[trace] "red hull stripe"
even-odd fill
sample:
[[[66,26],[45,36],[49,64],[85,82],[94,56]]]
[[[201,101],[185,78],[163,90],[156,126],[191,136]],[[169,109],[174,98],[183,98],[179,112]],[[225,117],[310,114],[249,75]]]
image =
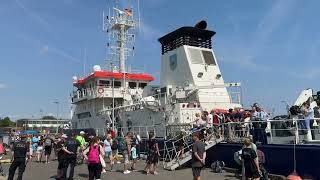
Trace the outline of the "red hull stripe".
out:
[[[99,71],[92,73],[92,74],[85,78],[77,80],[78,81],[74,84],[83,84],[90,79],[95,78],[106,78],[111,79],[113,78],[118,79],[122,79],[124,78],[124,74],[122,73],[108,72]],[[132,80],[147,81],[153,81],[154,79],[155,78],[150,75],[144,74],[125,74],[125,78],[128,79]]]

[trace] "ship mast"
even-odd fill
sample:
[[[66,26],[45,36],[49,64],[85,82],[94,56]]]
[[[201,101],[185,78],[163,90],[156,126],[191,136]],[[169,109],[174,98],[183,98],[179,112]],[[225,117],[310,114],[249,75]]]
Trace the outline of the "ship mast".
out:
[[[127,57],[133,54],[134,47],[130,48],[126,47],[129,43],[133,43],[135,39],[135,36],[132,30],[136,27],[137,23],[133,16],[133,12],[132,8],[127,8],[121,9],[117,2],[112,9],[112,13],[110,9],[108,16],[103,15],[103,30],[108,34],[109,38],[109,42],[106,44],[109,49],[110,61],[112,66],[114,61],[119,61],[119,68],[115,68],[115,66],[111,67],[112,71],[117,71],[121,73],[126,73],[126,61]]]

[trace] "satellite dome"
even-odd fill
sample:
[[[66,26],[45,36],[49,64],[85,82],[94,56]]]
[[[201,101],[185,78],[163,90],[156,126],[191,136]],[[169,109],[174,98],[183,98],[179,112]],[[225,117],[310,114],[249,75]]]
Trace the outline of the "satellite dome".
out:
[[[100,66],[98,65],[94,65],[93,67],[93,71],[96,71],[94,72],[98,71],[102,71]]]

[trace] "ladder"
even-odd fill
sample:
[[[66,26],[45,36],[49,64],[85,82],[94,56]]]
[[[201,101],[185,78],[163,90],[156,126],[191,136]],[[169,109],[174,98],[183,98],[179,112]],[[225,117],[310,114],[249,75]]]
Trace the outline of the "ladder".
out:
[[[192,159],[192,145],[193,147],[192,138],[192,133],[190,132],[183,136],[183,137],[176,140],[170,139],[172,140],[165,141],[164,148],[165,153],[164,154],[164,169],[170,170],[172,171],[188,162]],[[214,146],[219,143],[223,141],[223,137],[218,137],[213,134],[213,135],[209,140],[205,138],[201,141],[204,141],[205,145],[205,149],[206,151]],[[183,148],[184,152],[184,156],[181,156],[182,149],[180,149],[176,147],[179,142],[184,144]]]

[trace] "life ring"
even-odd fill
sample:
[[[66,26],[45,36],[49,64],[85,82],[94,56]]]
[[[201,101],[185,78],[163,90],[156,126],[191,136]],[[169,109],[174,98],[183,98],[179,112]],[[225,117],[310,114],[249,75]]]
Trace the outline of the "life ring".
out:
[[[98,92],[99,94],[103,94],[104,93],[104,89],[102,88],[98,88]]]

